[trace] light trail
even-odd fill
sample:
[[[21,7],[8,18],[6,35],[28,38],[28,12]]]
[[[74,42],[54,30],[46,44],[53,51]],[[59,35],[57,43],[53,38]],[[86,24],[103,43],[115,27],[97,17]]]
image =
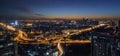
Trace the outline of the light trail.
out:
[[[13,40],[18,42],[24,40],[23,41],[25,40],[26,41],[34,40],[29,38],[28,37],[26,33],[26,32],[23,31],[18,29],[18,30],[14,27],[4,23],[0,23],[0,26],[2,26],[7,29],[13,31],[18,31],[18,33],[17,38],[16,36]],[[23,40],[21,40],[21,39],[22,39]]]
[[[62,48],[61,43],[59,43],[58,42],[57,47],[60,52],[60,55],[58,56],[62,56],[64,52],[63,50],[63,46]]]
[[[56,37],[53,37],[48,40],[43,40],[37,39],[39,40],[33,39],[28,38],[27,33],[21,30],[15,30],[17,29],[12,26],[2,23],[0,23],[0,25],[4,27],[9,30],[16,31],[18,31],[18,35],[12,40],[15,41],[21,44],[31,44],[32,42],[31,41],[37,40],[35,41],[37,42],[33,42],[35,45],[35,43],[38,44],[43,44],[47,43],[48,45],[49,40],[54,40],[52,41],[54,45],[54,43],[59,43],[60,40],[62,44],[63,43],[65,43],[59,39],[63,39],[63,37],[67,37],[67,38],[72,35],[84,33],[83,32],[91,31],[98,28],[105,26],[107,25],[105,24],[101,24],[87,28],[78,30],[64,30],[62,31],[67,33],[68,34],[63,34],[59,37],[55,38]],[[89,43],[92,41],[88,40],[70,40],[66,41],[66,43]],[[74,33],[69,33],[72,32]],[[28,43],[26,43],[26,42],[27,42]],[[30,42],[29,42],[29,41],[30,41]]]
[[[8,29],[8,30],[17,31],[15,30],[17,29],[12,26],[2,23],[0,23],[0,25]]]

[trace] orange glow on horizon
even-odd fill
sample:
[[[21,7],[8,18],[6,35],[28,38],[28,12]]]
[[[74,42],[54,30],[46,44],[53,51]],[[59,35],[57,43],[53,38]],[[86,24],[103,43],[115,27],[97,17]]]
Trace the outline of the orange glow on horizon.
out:
[[[100,19],[104,18],[107,19],[111,18],[118,19],[120,18],[120,16],[79,16],[69,15],[57,16],[39,16],[33,15],[35,16],[25,16],[25,18],[39,18],[43,19],[41,18],[54,19],[84,19],[82,18],[94,19],[95,18],[96,19]]]

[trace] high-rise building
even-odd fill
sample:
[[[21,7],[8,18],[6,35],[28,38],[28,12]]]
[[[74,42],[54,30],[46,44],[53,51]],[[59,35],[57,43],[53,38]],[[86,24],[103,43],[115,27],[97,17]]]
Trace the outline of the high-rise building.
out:
[[[114,38],[116,37],[106,36],[108,35],[97,34],[99,35],[94,35],[93,38],[93,44],[92,42],[93,46],[91,47],[93,47],[92,51],[93,49],[92,53],[93,51],[93,56],[118,56],[119,55],[117,49],[117,44],[116,40],[118,40]]]
[[[4,30],[1,26],[0,28],[0,33],[1,31],[0,38],[0,56],[14,56],[14,45],[12,41],[10,40],[11,36],[9,35],[8,31]]]

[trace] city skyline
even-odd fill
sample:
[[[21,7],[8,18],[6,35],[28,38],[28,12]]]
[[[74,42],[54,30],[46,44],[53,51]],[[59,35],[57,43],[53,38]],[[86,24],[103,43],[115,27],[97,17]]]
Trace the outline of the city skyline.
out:
[[[120,56],[120,4],[120,0],[0,0],[0,48],[0,56]]]

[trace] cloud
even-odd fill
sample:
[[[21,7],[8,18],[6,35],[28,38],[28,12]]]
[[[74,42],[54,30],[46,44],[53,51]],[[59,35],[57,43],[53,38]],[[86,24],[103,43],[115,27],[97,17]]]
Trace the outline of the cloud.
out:
[[[43,14],[33,14],[36,16],[46,16]]]
[[[25,7],[21,7],[17,8],[18,10],[24,13],[31,14],[32,12],[31,8],[29,7],[23,6]]]

